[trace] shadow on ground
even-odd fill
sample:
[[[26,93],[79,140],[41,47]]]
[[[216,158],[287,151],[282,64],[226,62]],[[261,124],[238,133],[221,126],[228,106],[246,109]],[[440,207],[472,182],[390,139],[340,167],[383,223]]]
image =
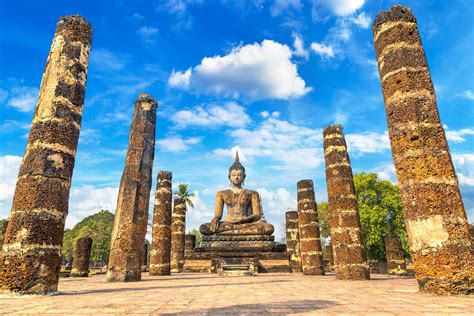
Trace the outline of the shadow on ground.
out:
[[[257,303],[251,304],[231,305],[233,306],[215,308],[191,310],[184,313],[179,313],[179,315],[255,315],[282,315],[300,313],[308,313],[327,308],[339,305],[335,302],[322,300],[300,300],[296,301],[275,302],[259,304]],[[176,315],[176,313],[159,313],[162,315]]]
[[[177,286],[161,286],[139,287],[131,287],[113,288],[92,290],[76,291],[60,291],[58,295],[75,295],[94,294],[103,293],[126,292],[130,292],[143,291],[163,289],[168,289],[191,288],[206,287],[229,286],[236,285],[236,283],[211,283],[209,284],[203,284],[201,285],[197,284],[193,284]],[[239,286],[251,285],[271,283],[276,283],[289,282],[285,280],[271,280],[273,281],[254,282],[238,283]],[[119,282],[115,284],[120,284]]]

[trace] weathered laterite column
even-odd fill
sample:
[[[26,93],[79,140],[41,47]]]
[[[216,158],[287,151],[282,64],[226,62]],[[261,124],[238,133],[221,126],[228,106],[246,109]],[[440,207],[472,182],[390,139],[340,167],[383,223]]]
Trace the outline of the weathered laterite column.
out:
[[[6,233],[6,230],[8,225],[8,221],[7,220],[4,224],[4,226],[2,228],[2,233],[0,241],[0,252],[2,252],[3,245]]]
[[[301,262],[302,270],[304,275],[325,275],[322,253],[322,248],[320,238],[320,234],[316,203],[313,184],[312,180],[300,180],[297,184],[298,216],[298,224],[300,244]]]
[[[157,178],[157,184],[155,196],[153,216],[152,241],[150,255],[150,275],[170,275],[171,245],[171,234],[172,212],[172,173],[167,171],[159,171]]]
[[[185,237],[185,252],[193,252],[195,248],[196,244],[196,235],[192,234],[186,234]]]
[[[72,270],[71,273],[71,277],[89,277],[89,269],[90,261],[92,246],[93,241],[91,237],[84,237],[78,239],[76,243],[76,247],[74,251]]]
[[[185,221],[186,205],[184,200],[179,198],[175,198],[172,216],[171,243],[171,272],[175,272],[179,273],[183,271],[184,261],[185,237]]]
[[[342,131],[342,126],[338,125],[330,125],[323,130],[326,170],[326,178],[328,194],[328,200],[330,216],[330,220],[329,218],[331,238],[333,246],[334,266],[335,274],[337,279],[358,280],[362,280],[370,278],[362,236],[358,209],[357,198],[353,180],[353,176],[346,144]]]
[[[147,230],[149,198],[152,180],[152,169],[154,156],[155,130],[157,102],[152,96],[141,93],[135,103],[134,114],[130,130],[129,143],[124,170],[121,180],[112,234],[107,278],[107,282],[118,281],[126,282],[131,281],[139,281],[141,277],[141,268],[143,260],[143,247]]]
[[[292,272],[302,272],[301,264],[300,241],[298,226],[298,211],[287,211],[286,214],[286,240],[287,250],[290,255],[290,267]]]
[[[406,265],[402,249],[402,243],[398,238],[394,237],[385,237],[385,248],[386,252],[387,266],[388,274],[395,275],[401,275],[399,276],[407,275]]]
[[[143,253],[142,258],[143,256],[142,268],[141,266],[142,272],[146,272],[148,269],[148,245],[145,241],[145,243],[143,247]]]
[[[330,242],[326,247],[326,258],[328,261],[328,270],[331,271],[333,270],[334,264],[333,249],[332,242]]]
[[[408,7],[396,5],[387,11],[377,15],[373,27],[374,41],[382,86],[393,158],[396,170],[404,211],[404,216],[414,267],[420,290],[438,294],[467,294],[473,292],[473,268],[470,264],[470,244],[467,218],[444,131],[440,120],[433,86],[417,26],[416,18]]]
[[[92,27],[82,16],[66,16],[59,19],[47,61],[41,84],[39,96],[28,140],[27,146],[20,169],[4,244],[0,262],[0,293],[44,294],[56,291],[59,276],[61,249],[64,231],[64,225],[67,214],[70,187],[81,124],[89,55],[92,37]]]

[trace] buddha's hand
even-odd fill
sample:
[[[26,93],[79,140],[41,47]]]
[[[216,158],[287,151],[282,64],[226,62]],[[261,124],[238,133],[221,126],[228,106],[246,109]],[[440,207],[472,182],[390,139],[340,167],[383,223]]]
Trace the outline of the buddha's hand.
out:
[[[219,219],[217,218],[213,218],[211,221],[209,228],[212,233],[216,232],[219,224]]]
[[[242,217],[239,221],[240,224],[247,223],[249,222],[249,218],[246,216],[242,216]]]

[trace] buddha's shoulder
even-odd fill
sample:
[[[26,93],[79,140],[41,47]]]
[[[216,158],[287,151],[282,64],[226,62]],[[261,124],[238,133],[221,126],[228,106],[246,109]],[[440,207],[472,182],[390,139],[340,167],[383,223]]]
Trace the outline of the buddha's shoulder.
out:
[[[221,195],[225,196],[226,195],[230,195],[232,192],[232,190],[228,189],[224,190],[222,190],[217,192],[216,194],[217,196]]]

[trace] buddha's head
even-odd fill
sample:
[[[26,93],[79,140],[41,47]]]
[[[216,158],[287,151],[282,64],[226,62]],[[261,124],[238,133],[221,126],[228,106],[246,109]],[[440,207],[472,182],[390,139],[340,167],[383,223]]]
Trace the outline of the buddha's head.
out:
[[[234,162],[230,168],[229,167],[229,172],[228,176],[229,180],[233,185],[238,186],[243,185],[246,175],[244,166],[240,163],[238,153],[237,151],[236,154]]]

